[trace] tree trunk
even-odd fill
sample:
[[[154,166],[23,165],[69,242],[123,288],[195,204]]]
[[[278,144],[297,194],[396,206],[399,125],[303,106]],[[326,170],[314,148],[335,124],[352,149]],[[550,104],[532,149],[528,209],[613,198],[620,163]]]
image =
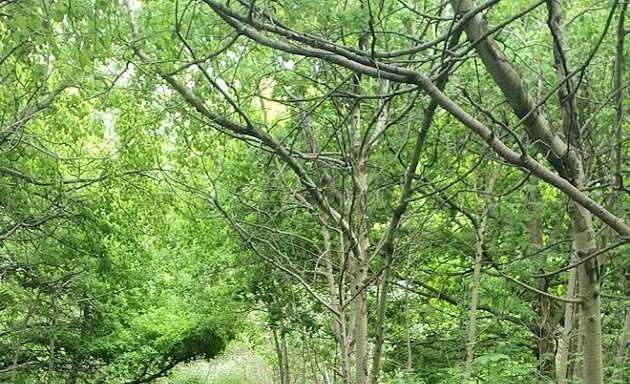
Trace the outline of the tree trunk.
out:
[[[286,340],[284,334],[278,335],[278,330],[274,327],[272,331],[277,358],[278,364],[278,371],[280,379],[280,384],[289,384],[288,359],[286,348]]]
[[[15,382],[17,373],[19,358],[22,344],[25,332],[29,322],[32,316],[37,305],[38,305],[41,292],[39,289],[35,298],[32,304],[28,308],[27,312],[20,326],[20,328],[16,337],[16,341],[14,349],[13,359],[12,363],[11,370],[10,382]]]
[[[349,384],[350,380],[350,340],[347,330],[343,299],[341,292],[345,292],[346,284],[343,271],[336,281],[332,258],[332,246],[329,220],[323,215],[317,215],[316,217],[320,224],[320,228],[324,249],[321,256],[325,269],[325,275],[331,308],[333,308],[333,330],[340,353],[340,360],[339,374],[341,378],[342,384]],[[319,153],[320,149],[310,125],[310,119],[303,102],[299,102],[300,122],[306,140],[312,153]],[[315,164],[322,189],[330,189],[333,180],[324,162],[316,161]],[[343,244],[342,230],[340,232],[339,265],[345,265],[344,256],[346,250]],[[334,192],[334,198],[339,205],[343,205],[343,194]],[[324,375],[325,381],[328,376]]]
[[[623,184],[623,176],[622,176],[624,152],[623,149],[624,138],[622,133],[624,121],[624,44],[625,36],[628,32],[624,26],[626,13],[629,4],[626,0],[621,7],[617,29],[617,38],[614,77],[615,107],[616,117],[615,121],[614,140],[615,162],[614,163],[614,182],[617,187],[613,192],[613,200],[616,204],[621,201],[620,190]]]
[[[48,358],[48,364],[47,383],[50,384],[54,383],[55,369],[55,352],[56,330],[58,318],[58,313],[57,298],[58,292],[53,292],[51,300],[51,304],[53,311],[49,333]]]
[[[600,272],[597,257],[586,260],[590,254],[596,251],[595,237],[590,212],[575,202],[569,201],[569,213],[573,230],[575,251],[579,262],[585,261],[577,269],[578,291],[581,302],[579,306],[580,336],[582,347],[583,382],[590,384],[603,384],[603,361],[600,304]]]
[[[476,341],[476,330],[478,299],[479,293],[481,269],[483,261],[485,235],[487,220],[491,202],[491,195],[493,191],[496,180],[500,172],[500,167],[497,167],[488,177],[484,192],[484,198],[480,198],[477,194],[477,203],[482,206],[479,217],[475,224],[475,254],[473,272],[471,283],[471,292],[469,318],[467,330],[468,337],[466,350],[465,365],[464,382],[470,382],[472,378],[472,368],[474,357],[474,349]]]
[[[467,331],[468,340],[466,350],[465,365],[464,382],[470,382],[472,378],[472,366],[474,358],[474,348],[476,340],[476,324],[477,316],[478,296],[481,268],[483,257],[483,228],[476,229],[476,250],[471,286],[471,292],[469,316]]]
[[[286,340],[286,335],[283,331],[280,338],[282,353],[283,360],[283,364],[284,380],[283,380],[286,384],[290,384],[289,364],[288,353],[287,345]]]
[[[398,203],[394,210],[384,238],[383,246],[385,267],[381,281],[377,312],[376,332],[370,384],[378,384],[380,363],[384,338],[384,327],[386,316],[386,307],[389,291],[389,281],[392,271],[396,235],[403,215],[407,209],[409,199],[412,193],[412,184],[424,146],[425,140],[438,106],[437,102],[431,100],[423,116],[422,122],[417,132],[416,140],[410,160],[406,168]],[[453,65],[452,60],[442,66],[436,85],[438,89],[443,90],[448,80],[449,72]],[[449,49],[456,46],[461,36],[461,31],[456,31],[448,42]],[[407,358],[410,359],[410,345]],[[382,89],[380,93],[386,93],[386,89]]]
[[[577,269],[578,288],[579,296],[581,301],[579,317],[580,325],[580,343],[583,353],[580,365],[580,375],[586,383],[598,384],[603,382],[603,364],[600,299],[600,264],[598,259],[587,259],[597,248],[591,213],[583,207],[571,200],[568,207],[572,230],[574,251],[579,262],[584,261]],[[558,93],[563,129],[568,145],[576,149],[581,149],[581,129],[575,104],[575,92],[570,78],[568,78],[569,66],[565,53],[565,28],[561,0],[547,0],[548,16],[548,25],[552,35],[554,60],[559,88]],[[578,189],[583,190],[587,184],[586,176],[580,156],[576,154],[570,166],[567,175]]]
[[[321,228],[322,237],[324,242],[324,252],[322,259],[326,269],[325,273],[327,281],[328,289],[331,305],[336,311],[333,320],[333,328],[335,333],[335,337],[340,351],[340,373],[342,384],[350,384],[350,359],[349,355],[350,349],[349,341],[346,328],[346,321],[343,309],[343,303],[340,302],[341,297],[338,293],[338,287],[335,281],[333,266],[331,258],[331,252],[332,246],[330,237],[330,233],[326,225],[322,225]],[[342,277],[340,277],[340,286],[344,286]]]
[[[404,311],[404,320],[405,334],[406,356],[406,363],[405,367],[407,371],[411,371],[413,367],[413,354],[411,344],[410,316],[409,307],[409,290],[407,289],[405,290]]]
[[[561,108],[569,108],[562,116],[572,123],[568,144],[555,133],[549,119],[541,108],[536,109],[534,103],[529,96],[521,75],[505,56],[491,36],[486,34],[487,30],[481,14],[477,14],[466,23],[465,28],[469,40],[475,43],[475,49],[489,74],[491,75],[515,113],[521,119],[531,141],[535,143],[542,153],[563,178],[567,178],[578,190],[583,190],[586,184],[586,180],[581,159],[574,144],[579,144],[579,129],[573,113],[563,100]],[[587,384],[603,384],[603,378],[599,278],[599,270],[598,261],[593,259],[586,260],[590,254],[596,250],[591,213],[571,199],[569,205],[569,213],[574,239],[574,246],[578,260],[586,261],[577,268],[579,297],[582,302],[580,306],[580,321],[584,323],[580,328],[581,332],[580,339],[583,344],[584,379]],[[458,14],[464,14],[475,8],[472,0],[451,0],[451,4]],[[554,40],[554,54],[559,47],[558,42]]]
[[[538,362],[538,370],[541,381],[555,377],[555,352],[556,346],[555,334],[556,324],[551,299],[543,295],[536,295],[537,324],[535,324],[536,338],[535,352]],[[532,250],[536,252],[541,250],[543,246],[543,237],[542,224],[537,205],[540,201],[540,195],[538,187],[538,180],[530,180],[528,195],[529,226],[530,240],[532,244]],[[548,282],[546,277],[539,277],[538,289],[543,292],[547,292],[548,288]],[[543,268],[547,265],[545,256],[545,260]]]
[[[573,303],[568,302],[565,304],[564,317],[564,323],[561,337],[558,344],[558,355],[557,364],[559,369],[558,380],[558,384],[565,384],[566,380],[570,378],[569,373],[569,357],[571,348],[571,338],[574,326],[575,312],[575,307]],[[570,269],[567,287],[566,299],[571,299],[575,297],[577,281],[577,273],[576,269]],[[577,257],[573,256],[571,258],[571,263],[577,262]]]
[[[617,351],[615,372],[613,378],[613,382],[618,383],[622,383],[623,381],[625,364],[626,360],[628,347],[630,344],[630,306],[628,306],[625,311],[624,322],[622,333],[619,338]]]
[[[615,102],[616,117],[614,137],[615,159],[614,173],[615,180],[612,180],[617,187],[613,193],[613,203],[617,204],[623,200],[619,193],[623,182],[622,174],[623,150],[622,128],[624,119],[624,89],[623,85],[624,71],[624,39],[627,32],[624,26],[625,21],[625,17],[629,3],[625,1],[622,5],[617,26],[617,37],[614,80]],[[614,370],[613,382],[622,383],[623,381],[627,350],[630,343],[630,306],[626,306],[625,311],[622,333],[619,337],[615,371]],[[626,287],[630,287],[630,278],[624,277]]]
[[[379,377],[380,361],[382,353],[382,348],[384,340],[384,332],[389,290],[389,280],[391,276],[393,260],[395,234],[396,230],[391,228],[393,224],[397,229],[402,212],[395,210],[386,235],[385,246],[384,269],[381,277],[381,281],[377,305],[376,328],[371,370],[370,375],[369,382],[373,384],[377,384]],[[388,105],[382,100],[380,107],[381,111],[379,114],[378,122],[375,133],[382,132],[386,129],[386,120],[388,112]],[[389,92],[389,81],[382,80],[380,86],[380,91],[383,95]],[[400,196],[404,195],[403,191]]]
[[[319,365],[317,361],[314,357],[310,346],[309,337],[306,331],[305,327],[301,327],[303,341],[304,355],[305,364],[308,360],[313,378],[314,384],[320,384],[320,370]],[[305,383],[307,378],[303,374],[303,382]],[[303,370],[306,372],[306,369]]]
[[[355,380],[356,384],[368,384],[368,317],[367,302],[368,254],[369,243],[368,234],[369,229],[368,220],[368,183],[366,169],[366,162],[361,120],[361,101],[356,99],[351,112],[352,175],[354,190],[355,202],[352,214],[355,218],[356,242],[355,247],[348,253],[354,256],[354,274],[351,291],[353,303],[356,374]],[[358,95],[362,93],[361,82],[361,76],[357,74],[354,78],[354,92]]]

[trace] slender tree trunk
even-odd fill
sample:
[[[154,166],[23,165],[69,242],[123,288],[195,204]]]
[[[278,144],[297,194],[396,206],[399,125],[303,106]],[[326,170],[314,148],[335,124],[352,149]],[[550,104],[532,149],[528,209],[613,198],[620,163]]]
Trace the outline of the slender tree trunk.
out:
[[[559,173],[563,177],[569,180],[578,189],[583,190],[586,185],[586,178],[579,153],[580,137],[579,126],[575,116],[572,96],[561,101],[563,112],[563,126],[569,130],[564,135],[570,140],[566,143],[554,130],[548,117],[542,109],[536,109],[523,82],[523,77],[504,55],[491,36],[486,34],[487,29],[481,14],[477,14],[466,23],[465,29],[470,41],[475,43],[475,49],[481,60],[517,116],[523,119],[523,124],[530,138]],[[577,270],[579,295],[581,301],[580,310],[581,332],[580,339],[583,343],[584,379],[587,384],[603,384],[603,376],[600,304],[600,285],[598,260],[587,258],[596,248],[591,213],[583,207],[571,200],[569,204],[569,210],[576,254],[579,260],[584,262]],[[554,40],[554,54],[557,71],[560,67],[559,61],[562,50],[562,40],[558,35],[559,28],[554,28],[552,32]],[[466,13],[475,8],[472,0],[451,0],[454,9],[460,14]],[[563,16],[557,13],[557,0],[549,0],[548,5],[553,6],[550,23],[556,23]],[[565,81],[562,86],[561,94],[574,95],[570,88],[570,81]],[[566,65],[566,61],[562,59],[562,66]],[[567,71],[563,68],[565,76]]]
[[[570,200],[569,209],[574,237],[574,242],[576,254],[580,262],[584,261],[577,269],[579,299],[581,299],[579,315],[580,327],[580,339],[582,346],[582,370],[584,383],[592,384],[603,384],[603,362],[600,302],[600,273],[598,260],[594,258],[584,260],[596,250],[595,235],[591,219],[591,214],[586,209]]]
[[[353,281],[353,307],[355,326],[354,330],[356,362],[356,384],[366,384],[368,379],[368,321],[367,298],[368,258],[367,250],[369,246],[368,233],[367,200],[367,179],[364,168],[365,166],[361,159],[358,164],[355,164],[353,175],[357,199],[356,206],[356,213],[358,222],[357,227],[357,233],[358,241],[357,248],[354,253],[355,257],[355,275]]]
[[[346,322],[343,307],[343,303],[340,302],[341,297],[338,293],[338,287],[335,282],[333,266],[331,258],[331,245],[330,233],[326,225],[322,225],[321,230],[322,236],[324,243],[324,252],[322,259],[326,269],[326,277],[331,304],[336,311],[333,320],[333,327],[337,343],[340,353],[340,373],[342,384],[350,384],[350,359],[349,357],[350,347],[346,329]]]
[[[617,35],[615,65],[614,77],[615,107],[616,114],[614,135],[615,162],[614,169],[615,185],[618,187],[614,189],[613,196],[615,203],[621,201],[619,194],[619,190],[623,183],[622,171],[623,165],[623,139],[622,135],[624,120],[624,88],[623,84],[624,80],[624,43],[625,37],[628,32],[624,26],[626,13],[629,3],[626,1],[622,4],[619,16],[616,35]]]
[[[564,323],[562,332],[558,347],[558,356],[557,363],[559,372],[558,377],[558,384],[565,384],[567,379],[570,378],[569,373],[569,359],[571,342],[571,338],[573,331],[575,315],[575,304],[568,302],[565,304],[564,315]],[[577,281],[577,273],[576,269],[570,269],[567,287],[566,299],[571,299],[575,297]],[[571,263],[577,261],[577,259],[574,255],[571,259]]]
[[[380,360],[384,338],[384,322],[388,298],[389,285],[388,285],[391,274],[392,262],[391,258],[385,257],[385,268],[382,275],[377,307],[376,332],[372,362],[372,368],[370,375],[369,382],[374,383],[378,382],[378,373]],[[369,157],[372,147],[376,145],[380,136],[385,130],[387,126],[388,105],[383,99],[379,106],[380,111],[377,118],[374,133],[366,146],[362,144],[361,155],[365,163]],[[390,88],[388,80],[381,80],[380,85],[380,93],[385,94],[389,92]]]
[[[366,286],[368,274],[367,251],[368,246],[367,233],[359,237],[360,241],[358,245],[359,249],[356,255],[356,262],[355,277],[353,283],[353,307],[355,326],[354,340],[355,344],[356,364],[356,384],[366,384],[368,379],[368,321],[367,298],[367,291]],[[363,203],[359,203],[358,211],[361,216],[365,215],[361,221],[367,221],[366,207]],[[362,176],[359,180],[364,179],[360,182],[367,182]]]
[[[411,371],[413,367],[413,353],[411,343],[410,317],[409,304],[409,290],[405,288],[404,305],[404,320],[405,334],[406,356],[406,364],[405,366],[408,371]]]
[[[412,193],[412,184],[424,146],[425,140],[438,106],[437,102],[432,99],[424,113],[422,122],[418,130],[415,145],[406,169],[397,206],[394,210],[385,235],[383,245],[385,267],[381,280],[377,311],[376,332],[370,384],[378,384],[380,364],[384,339],[384,326],[386,318],[386,308],[389,292],[389,281],[392,272],[395,249],[395,242],[397,231],[403,216],[407,209],[409,199]],[[454,62],[450,61],[442,66],[436,85],[438,89],[443,90],[448,80],[449,72]],[[449,40],[448,47],[451,48],[458,44],[462,32],[457,30]],[[387,93],[382,88],[381,93]],[[411,355],[408,351],[408,360]],[[406,334],[410,330],[406,329]]]
[[[628,346],[630,345],[630,306],[625,308],[624,324],[622,332],[619,338],[618,345],[616,360],[616,367],[613,378],[613,382],[618,383],[622,383],[624,376],[624,371],[627,355]]]
[[[289,364],[288,351],[286,339],[286,333],[282,332],[280,337],[282,353],[283,361],[283,370],[285,377],[284,376],[284,381],[286,384],[290,384],[290,377]]]
[[[55,369],[55,352],[56,330],[58,318],[57,293],[56,291],[52,296],[51,300],[51,304],[53,311],[49,333],[48,358],[48,364],[47,383],[50,384],[54,383]]]
[[[21,348],[21,347],[26,329],[36,307],[39,301],[40,296],[41,292],[38,290],[37,294],[32,304],[28,308],[27,312],[20,326],[16,339],[11,370],[10,382],[15,382],[16,380],[17,370]]]
[[[356,240],[355,248],[348,252],[354,256],[354,276],[351,289],[353,302],[355,352],[356,366],[356,384],[368,384],[368,319],[367,300],[368,256],[369,241],[368,236],[369,227],[368,222],[368,185],[364,144],[362,132],[360,100],[356,99],[351,112],[352,173],[355,201],[352,214],[355,216]],[[357,74],[354,80],[354,94],[362,94],[361,76]],[[366,45],[361,42],[361,46]]]
[[[600,291],[600,267],[598,259],[588,258],[597,248],[591,213],[580,205],[570,199],[568,208],[574,240],[574,249],[579,261],[584,261],[577,269],[578,287],[579,297],[581,301],[579,318],[580,322],[580,341],[583,349],[582,368],[583,378],[586,383],[593,384],[603,383],[603,364]],[[569,144],[575,148],[581,148],[581,130],[575,105],[575,94],[572,83],[568,76],[568,64],[565,52],[565,39],[564,20],[561,0],[547,0],[548,15],[548,25],[552,35],[554,51],[554,62],[558,79],[559,89],[558,93],[562,115],[563,127]],[[583,190],[588,185],[580,156],[576,156],[568,174],[577,189]]]
[[[481,207],[481,211],[478,219],[475,224],[475,254],[472,279],[471,280],[471,291],[469,317],[467,331],[468,338],[466,350],[465,365],[464,382],[470,382],[472,378],[473,360],[474,360],[477,325],[477,309],[479,301],[479,294],[481,270],[483,260],[485,235],[487,220],[491,202],[491,194],[494,189],[495,182],[500,172],[500,167],[497,167],[488,177],[484,192],[484,197],[480,199],[477,194],[477,202]]]
[[[571,333],[576,323],[578,327],[578,335],[574,353],[582,358],[568,362],[566,373],[566,379],[576,378],[582,380],[586,383],[603,383],[603,356],[601,334],[601,322],[599,292],[599,263],[597,259],[591,259],[570,271],[568,286],[567,290],[582,301],[576,308],[573,304],[567,303],[567,307],[572,309],[571,316],[565,319],[565,332]],[[588,247],[595,247],[594,233],[589,213],[585,218],[580,218],[580,210],[587,211],[583,208],[569,199],[569,214],[571,221],[573,237],[572,263],[579,263],[592,252],[596,250],[593,248],[588,252]],[[568,335],[567,344],[564,359],[568,359],[571,349],[571,339]],[[594,275],[588,276],[590,271]],[[580,228],[585,229],[580,232]],[[561,369],[561,374],[565,372]]]
[[[476,325],[477,317],[478,295],[482,262],[483,260],[483,230],[480,225],[476,232],[476,249],[472,279],[471,284],[471,290],[469,316],[467,331],[468,340],[466,350],[465,365],[464,382],[470,382],[472,379],[472,372],[474,356],[474,348],[476,341]]]
[[[272,333],[274,341],[274,345],[275,349],[278,369],[278,375],[280,379],[281,384],[285,384],[283,380],[284,377],[283,372],[282,357],[282,353],[278,337],[278,335],[277,331],[275,327],[272,328]]]
[[[615,159],[615,179],[613,184],[617,186],[613,193],[613,201],[615,205],[622,201],[619,190],[623,183],[622,173],[623,151],[623,145],[622,130],[624,118],[624,90],[623,86],[624,74],[624,41],[627,31],[625,27],[625,17],[629,3],[627,1],[622,4],[616,31],[617,38],[616,47],[615,70],[614,80],[615,102],[616,117],[614,137]],[[626,306],[625,311],[622,333],[619,337],[615,371],[614,370],[613,382],[623,383],[624,371],[628,347],[630,343],[630,306]],[[624,277],[626,287],[630,287],[630,278]],[[626,293],[630,293],[627,289]]]
[[[325,366],[323,367],[322,368],[322,376],[323,384],[331,384],[331,383],[327,368]],[[336,384],[336,379],[335,382]]]
[[[309,363],[312,375],[313,375],[313,380],[315,384],[320,384],[320,377],[319,379],[320,371],[318,362],[314,359],[312,351],[309,340],[309,337],[304,327],[301,328],[302,333],[304,353],[304,357]],[[304,376],[302,382],[306,383],[306,379]],[[306,371],[306,369],[303,370]]]
[[[348,335],[343,301],[344,297],[341,293],[345,291],[346,284],[344,270],[340,271],[338,283],[335,279],[332,257],[332,246],[328,220],[323,215],[318,215],[317,219],[320,223],[320,230],[324,248],[321,258],[325,268],[325,275],[331,307],[334,309],[333,318],[333,328],[335,337],[340,353],[340,364],[339,375],[341,376],[342,384],[348,384],[350,381],[350,339]],[[300,113],[300,126],[302,127],[304,135],[312,153],[319,153],[320,149],[314,134],[310,126],[310,119],[303,102],[299,102],[298,105]],[[331,187],[333,180],[324,163],[320,161],[315,161],[320,183],[323,189],[327,189]],[[345,266],[344,255],[346,252],[343,242],[343,236],[340,232],[339,263],[340,266]],[[341,193],[334,193],[334,198],[340,206],[343,205],[343,197]]]
[[[556,347],[555,332],[556,326],[552,303],[550,299],[543,295],[536,295],[537,316],[535,353],[538,360],[538,369],[541,380],[546,380],[555,376],[555,351]],[[529,226],[530,240],[533,246],[532,251],[539,251],[543,246],[543,237],[542,224],[537,205],[540,201],[540,195],[538,187],[538,180],[530,180],[528,195]],[[548,282],[546,277],[539,277],[538,289],[543,292],[547,292],[548,288]],[[545,257],[545,267],[547,265]]]
[[[273,326],[272,331],[277,358],[278,364],[278,371],[280,379],[281,384],[289,384],[288,359],[286,348],[286,340],[284,334],[278,335],[278,330]]]

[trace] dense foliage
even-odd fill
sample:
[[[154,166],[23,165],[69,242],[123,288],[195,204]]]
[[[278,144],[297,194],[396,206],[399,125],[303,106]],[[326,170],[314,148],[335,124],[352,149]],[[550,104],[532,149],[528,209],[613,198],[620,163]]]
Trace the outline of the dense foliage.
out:
[[[630,305],[629,228],[630,121],[627,109],[627,1],[369,1],[304,1],[0,0],[0,381],[20,383],[130,383],[268,382],[270,366],[277,383],[625,383],[630,376]],[[224,375],[225,366],[241,373]]]

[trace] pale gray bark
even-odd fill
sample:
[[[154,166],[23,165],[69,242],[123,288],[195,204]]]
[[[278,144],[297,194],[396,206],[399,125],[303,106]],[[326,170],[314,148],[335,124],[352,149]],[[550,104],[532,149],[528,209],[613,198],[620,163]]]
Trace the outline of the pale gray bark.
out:
[[[55,355],[56,351],[55,347],[58,317],[58,313],[59,309],[57,304],[58,296],[58,292],[53,292],[51,299],[51,306],[53,310],[50,327],[48,330],[49,335],[48,352],[48,362],[47,383],[52,384],[55,379]]]
[[[622,383],[624,378],[624,374],[625,364],[627,360],[627,351],[630,344],[630,305],[625,310],[624,323],[622,333],[619,338],[618,343],[618,347],[616,359],[616,364],[615,371],[613,377],[614,382]]]
[[[573,333],[575,314],[575,304],[567,302],[565,305],[563,330],[559,341],[558,342],[558,353],[557,364],[559,369],[558,380],[558,384],[565,384],[568,378],[569,368],[569,357],[571,349],[571,337]],[[574,268],[569,271],[569,276],[567,286],[566,298],[573,299],[575,296],[577,281],[577,270]],[[572,263],[578,259],[575,256],[571,258]]]
[[[476,42],[475,49],[488,72],[493,78],[516,115],[521,119],[530,139],[558,172],[563,177],[567,179],[576,189],[581,190],[587,185],[581,158],[576,150],[571,144],[579,144],[578,136],[579,128],[568,105],[563,102],[561,106],[564,111],[563,115],[570,123],[564,124],[572,135],[569,143],[564,142],[555,132],[549,119],[541,108],[536,108],[525,86],[521,75],[505,56],[490,36],[486,36],[486,27],[481,14],[477,14],[466,23],[465,29],[470,41]],[[596,251],[595,236],[590,212],[572,199],[569,204],[569,210],[574,238],[575,251],[579,259],[587,261],[578,267],[578,282],[580,300],[581,338],[583,342],[584,379],[589,384],[603,384],[599,276],[599,267],[595,259],[585,260],[591,253]],[[562,52],[561,42],[563,31],[559,29],[561,25],[562,15],[557,3],[552,1],[550,12],[554,27],[556,67],[560,77],[557,81],[562,82],[568,71],[559,69]],[[451,0],[451,4],[458,13],[464,14],[475,8],[472,0]]]
[[[278,372],[281,384],[289,384],[288,359],[286,348],[286,342],[284,334],[283,335],[282,331],[279,337],[278,332],[276,325],[272,329],[272,331],[278,366]]]
[[[578,294],[581,301],[579,308],[580,339],[582,350],[582,365],[583,379],[585,383],[599,384],[603,382],[603,357],[602,342],[600,288],[600,272],[597,258],[586,261],[577,268]],[[593,227],[590,214],[588,211],[574,202],[569,202],[569,214],[571,218],[575,252],[579,260],[585,259],[589,254],[596,251]]]
[[[346,318],[344,309],[343,296],[338,293],[345,290],[346,282],[345,284],[344,273],[340,273],[338,280],[335,277],[332,258],[332,249],[331,234],[329,229],[330,225],[326,217],[318,214],[316,217],[320,224],[320,229],[323,245],[323,251],[320,258],[324,266],[324,275],[326,280],[330,304],[334,311],[332,314],[333,318],[333,330],[340,354],[339,359],[340,364],[339,369],[339,374],[342,384],[348,384],[350,381],[350,343],[347,331]],[[320,149],[314,134],[311,128],[308,115],[301,101],[298,105],[300,113],[300,125],[302,129],[306,140],[312,153],[320,153]],[[319,182],[323,189],[330,189],[332,182],[332,178],[322,161],[316,161],[316,169],[320,179]],[[347,252],[341,244],[339,251],[342,258],[339,262],[340,265],[344,265],[343,255]],[[333,192],[338,203],[343,204],[343,199],[342,194]],[[308,205],[307,201],[299,195],[295,195],[297,199]],[[340,239],[344,238],[340,235]]]
[[[471,280],[470,302],[469,317],[467,331],[468,336],[465,361],[464,381],[469,383],[472,379],[472,372],[475,349],[477,326],[477,310],[479,302],[479,294],[481,270],[483,261],[484,249],[485,235],[488,216],[492,199],[492,194],[497,179],[500,172],[500,167],[496,167],[488,177],[486,183],[485,188],[483,192],[484,198],[480,198],[478,194],[476,197],[477,203],[481,208],[478,218],[475,223],[475,255],[473,269],[473,274]]]
[[[350,358],[349,353],[350,347],[347,334],[345,315],[342,309],[343,303],[339,301],[340,297],[338,293],[338,287],[335,280],[331,255],[332,243],[331,245],[330,232],[325,224],[321,226],[321,231],[324,244],[324,252],[322,256],[322,260],[325,266],[325,273],[331,305],[336,310],[333,321],[333,327],[337,344],[340,351],[340,373],[342,384],[349,384],[350,380]]]
[[[413,353],[411,343],[411,338],[410,313],[409,290],[405,290],[404,313],[405,340],[406,354],[406,362],[405,367],[409,372],[413,367]]]
[[[353,214],[357,218],[355,223],[357,242],[351,253],[354,257],[354,275],[352,285],[352,304],[354,315],[354,334],[356,369],[355,384],[366,384],[368,380],[368,317],[367,304],[368,252],[369,244],[368,233],[369,229],[368,218],[368,185],[365,152],[363,146],[361,127],[361,113],[360,102],[356,100],[351,116],[352,173],[354,187],[355,203]],[[361,94],[360,76],[356,75],[354,94]]]
[[[380,361],[382,353],[382,348],[384,340],[384,332],[386,308],[388,300],[389,282],[391,275],[392,265],[393,245],[395,234],[391,232],[391,236],[385,241],[392,240],[386,247],[385,268],[382,275],[377,307],[376,332],[372,360],[372,364],[369,382],[373,384],[377,384],[379,377]],[[381,83],[381,93],[386,93],[389,89],[389,81],[383,80]],[[387,105],[382,105],[381,108],[382,111],[380,115],[384,117],[383,124],[385,124],[387,113]],[[388,227],[392,228],[392,222],[396,221],[395,227],[397,227],[399,219],[393,218]],[[401,196],[405,193],[402,191]],[[388,235],[390,235],[389,228]]]
[[[624,90],[623,86],[624,74],[624,42],[626,33],[628,32],[624,26],[626,13],[629,3],[627,1],[622,4],[617,26],[616,37],[616,55],[615,60],[614,83],[616,119],[615,123],[614,140],[615,157],[614,174],[615,180],[612,181],[616,187],[613,193],[613,204],[619,204],[622,200],[619,189],[623,183],[622,172],[623,150],[623,142],[622,131],[624,116]],[[614,382],[622,383],[624,378],[624,370],[627,357],[627,351],[630,344],[630,306],[626,306],[623,324],[622,332],[618,340],[618,348],[616,358],[616,365],[613,377]],[[630,287],[630,280],[628,277],[624,277],[626,287]],[[625,291],[630,293],[630,288]],[[623,213],[627,215],[627,210]]]
[[[585,382],[594,384],[603,383],[603,355],[601,322],[600,283],[600,267],[598,258],[591,258],[577,268],[578,286],[578,291],[581,302],[579,307],[580,311],[580,339],[582,347],[582,376]],[[582,190],[587,186],[587,177],[583,168],[582,158],[577,153],[577,149],[581,149],[581,129],[575,106],[575,95],[569,73],[564,44],[565,39],[564,20],[561,0],[548,0],[547,4],[549,17],[548,24],[553,38],[554,54],[554,63],[557,75],[557,82],[561,85],[558,92],[563,128],[568,144],[576,150],[569,149],[568,154],[574,153],[570,166],[570,172],[567,176],[572,179],[575,186]],[[574,241],[574,249],[579,261],[585,260],[591,254],[597,251],[591,213],[583,207],[571,200],[568,207]]]
[[[470,304],[467,332],[468,340],[466,346],[466,353],[464,369],[464,382],[471,382],[472,378],[472,372],[476,339],[476,328],[479,286],[480,280],[483,250],[483,228],[478,228],[476,231],[476,250],[471,281]]]

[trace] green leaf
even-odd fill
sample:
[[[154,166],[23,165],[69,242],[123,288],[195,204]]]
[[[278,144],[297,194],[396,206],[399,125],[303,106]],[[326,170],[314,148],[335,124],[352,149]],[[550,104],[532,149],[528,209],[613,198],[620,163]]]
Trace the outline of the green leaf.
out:
[[[92,57],[91,56],[88,52],[84,51],[82,51],[79,56],[79,63],[81,67],[81,68],[85,68],[89,66],[90,65],[92,61]]]
[[[34,64],[32,68],[32,75],[34,80],[38,82],[43,80],[46,77],[47,73],[47,66],[44,64]]]
[[[499,353],[491,353],[493,354],[488,354],[477,357],[474,361],[476,363],[474,364],[485,365],[489,363],[496,362],[503,360],[510,360],[510,357],[507,355]]]
[[[59,3],[55,3],[51,9],[50,13],[53,20],[57,22],[61,22],[64,20],[65,16],[65,10],[63,4]]]

